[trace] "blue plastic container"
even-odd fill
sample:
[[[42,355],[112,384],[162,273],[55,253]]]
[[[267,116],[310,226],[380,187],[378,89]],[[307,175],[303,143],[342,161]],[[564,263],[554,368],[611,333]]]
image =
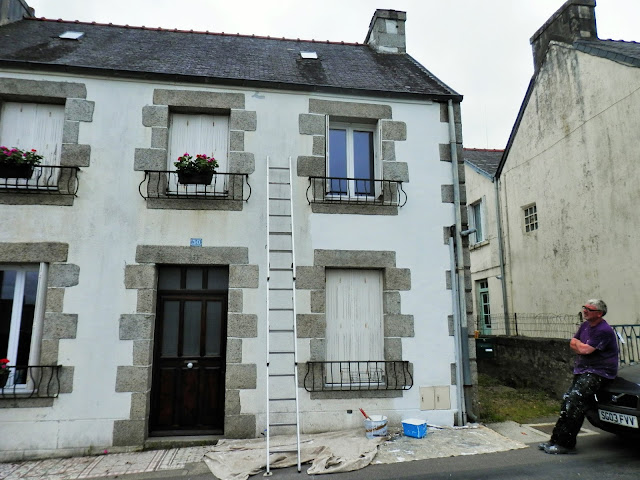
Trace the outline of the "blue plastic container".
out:
[[[417,419],[407,419],[402,421],[404,435],[407,436],[417,438],[424,438],[427,434],[427,423],[425,420]]]

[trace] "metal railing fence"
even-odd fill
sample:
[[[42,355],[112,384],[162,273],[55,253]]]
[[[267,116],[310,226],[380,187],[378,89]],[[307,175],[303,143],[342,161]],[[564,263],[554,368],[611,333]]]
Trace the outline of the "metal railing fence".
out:
[[[408,390],[414,385],[408,361],[312,361],[307,363],[307,370],[304,380],[304,388],[309,392],[327,391],[378,390]]]
[[[58,396],[60,391],[60,375],[61,365],[30,365],[26,366],[10,366],[6,367],[7,373],[0,376],[0,399],[33,398],[54,398]]]

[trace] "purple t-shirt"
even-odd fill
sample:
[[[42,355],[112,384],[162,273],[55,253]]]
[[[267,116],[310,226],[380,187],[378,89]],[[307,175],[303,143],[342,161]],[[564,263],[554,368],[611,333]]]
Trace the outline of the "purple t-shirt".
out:
[[[597,350],[587,355],[577,355],[574,368],[574,374],[593,373],[608,379],[613,379],[616,377],[618,368],[618,348],[616,334],[608,323],[604,319],[592,328],[586,320],[582,323],[574,337],[582,342],[591,346]]]

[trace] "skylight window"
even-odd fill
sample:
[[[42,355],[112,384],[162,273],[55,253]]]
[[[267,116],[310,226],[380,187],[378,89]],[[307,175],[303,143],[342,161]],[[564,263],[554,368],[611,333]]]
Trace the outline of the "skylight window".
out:
[[[305,59],[317,59],[318,57],[317,53],[314,51],[301,51],[300,53],[302,58]]]
[[[77,40],[83,36],[84,32],[71,31],[67,31],[58,36],[60,37],[58,38],[64,39]]]

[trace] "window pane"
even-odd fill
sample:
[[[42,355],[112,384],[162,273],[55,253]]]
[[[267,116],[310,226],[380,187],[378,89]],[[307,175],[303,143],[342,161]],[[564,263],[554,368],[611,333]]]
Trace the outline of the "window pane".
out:
[[[24,295],[20,327],[17,358],[15,364],[18,365],[28,365],[29,361],[31,338],[35,310],[35,306],[38,276],[38,272],[28,270],[25,274],[25,282]],[[23,381],[19,383],[25,383]]]
[[[474,226],[476,230],[475,234],[476,242],[480,242],[484,240],[482,228],[482,217],[481,213],[482,209],[482,204],[478,203],[473,206]]]
[[[228,286],[228,268],[209,268],[208,273],[208,284],[207,286],[209,290],[227,290]]]
[[[175,357],[178,353],[179,306],[179,301],[166,301],[163,306],[164,310],[163,313],[164,317],[163,322],[163,333],[161,353],[163,357]]]
[[[209,301],[207,304],[206,327],[206,347],[205,355],[210,356],[220,356],[221,352],[221,341],[222,311],[222,302],[218,301]]]
[[[330,129],[329,146],[329,177],[347,178],[347,167],[346,130]],[[347,186],[346,182],[338,180],[330,180],[330,193],[336,193],[347,194]]]
[[[182,356],[200,356],[200,342],[201,320],[201,309],[202,303],[199,301],[186,301],[184,305],[183,345]]]
[[[199,290],[203,288],[203,268],[188,268],[186,274],[186,290]]]
[[[158,288],[162,290],[176,290],[180,289],[180,267],[162,267],[159,272]]]
[[[368,181],[356,181],[356,195],[374,195],[373,181],[374,176],[373,155],[373,132],[363,131],[353,131],[354,177],[356,178],[370,180]]]
[[[7,356],[10,331],[11,318],[16,277],[16,271],[12,270],[0,270],[0,357],[4,358]],[[15,364],[14,359],[10,359],[12,364]]]

